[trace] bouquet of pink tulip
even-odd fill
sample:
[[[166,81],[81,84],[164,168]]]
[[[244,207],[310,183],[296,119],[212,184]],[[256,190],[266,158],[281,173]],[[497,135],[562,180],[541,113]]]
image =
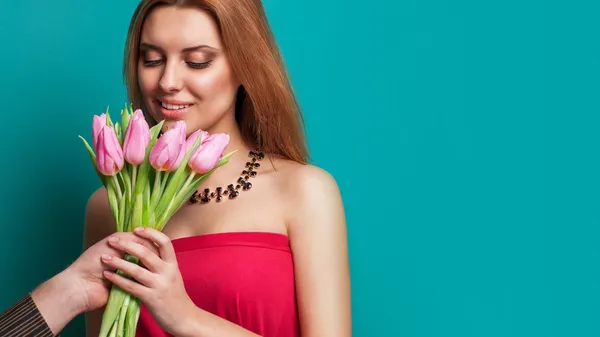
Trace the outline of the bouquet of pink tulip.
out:
[[[117,231],[130,232],[137,227],[151,227],[160,231],[173,214],[190,198],[200,183],[220,166],[226,163],[234,151],[224,156],[224,150],[229,142],[229,136],[225,134],[209,134],[204,131],[198,130],[186,138],[186,124],[182,121],[176,122],[174,126],[159,136],[164,120],[150,128],[141,110],[132,111],[132,106],[126,107],[121,112],[121,123],[112,123],[108,110],[100,116],[94,115],[92,130],[94,150],[81,135],[95,169],[108,193],[108,199],[115,221]],[[134,337],[140,310],[140,300],[113,284],[103,316],[99,337],[116,336]],[[139,264],[138,258],[126,254],[126,260]],[[122,271],[116,272],[126,277]]]

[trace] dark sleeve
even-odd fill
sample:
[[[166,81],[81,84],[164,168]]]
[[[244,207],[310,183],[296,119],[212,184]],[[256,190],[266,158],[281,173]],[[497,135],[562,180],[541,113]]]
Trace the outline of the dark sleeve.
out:
[[[54,337],[47,323],[42,316],[30,295],[30,293],[22,298],[16,303],[0,314],[0,336],[5,337]]]

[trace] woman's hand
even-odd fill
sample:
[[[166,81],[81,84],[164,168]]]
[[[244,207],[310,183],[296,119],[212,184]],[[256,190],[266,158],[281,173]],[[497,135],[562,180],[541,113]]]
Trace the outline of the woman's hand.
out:
[[[137,228],[135,233],[158,247],[158,255],[141,244],[130,240],[108,240],[111,246],[138,258],[143,267],[117,257],[103,256],[103,261],[107,264],[126,273],[135,280],[130,280],[112,272],[106,271],[104,276],[110,281],[138,298],[143,302],[162,329],[171,334],[178,335],[176,329],[181,328],[179,322],[186,322],[188,316],[193,315],[197,308],[188,295],[185,289],[171,241],[164,233],[150,228]]]

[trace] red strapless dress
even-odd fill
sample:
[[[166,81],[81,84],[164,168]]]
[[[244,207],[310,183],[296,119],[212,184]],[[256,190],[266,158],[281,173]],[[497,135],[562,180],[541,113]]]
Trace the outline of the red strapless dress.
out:
[[[179,266],[187,292],[192,300],[198,307],[230,321],[264,337],[294,337],[300,335],[295,293],[293,261],[288,237],[280,234],[261,232],[230,232],[189,237],[172,240]],[[136,337],[163,337],[170,336],[161,329],[154,320],[146,307],[142,304]]]

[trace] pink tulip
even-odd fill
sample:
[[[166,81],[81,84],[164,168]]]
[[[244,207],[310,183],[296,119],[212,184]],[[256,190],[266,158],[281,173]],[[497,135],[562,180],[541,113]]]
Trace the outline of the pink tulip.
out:
[[[112,176],[121,170],[124,165],[124,155],[118,139],[113,129],[109,126],[105,126],[100,129],[97,141],[97,162],[98,170],[103,174],[107,176]]]
[[[140,165],[144,160],[146,153],[146,149],[150,141],[150,132],[149,127],[141,110],[137,109],[134,113],[128,125],[124,141],[123,148],[125,160],[133,165]]]
[[[150,153],[150,163],[156,170],[163,171],[174,171],[181,163],[186,153],[186,125],[184,121],[177,121],[174,126],[174,127],[165,132],[156,142]]]
[[[202,136],[201,140],[201,144],[205,142],[209,135],[210,134],[206,131],[198,130],[197,131],[190,135],[187,140],[186,143],[186,154],[191,149],[197,139],[200,135]]]
[[[98,146],[98,137],[102,129],[106,124],[106,114],[101,114],[100,116],[96,115],[94,115],[93,120],[92,131],[92,135],[93,139],[92,140],[94,148],[97,152]]]
[[[229,135],[221,133],[217,133],[209,136],[192,154],[189,161],[189,165],[192,169],[194,171],[199,174],[203,174],[208,172],[214,168],[222,157],[225,149],[229,143],[230,139]]]

